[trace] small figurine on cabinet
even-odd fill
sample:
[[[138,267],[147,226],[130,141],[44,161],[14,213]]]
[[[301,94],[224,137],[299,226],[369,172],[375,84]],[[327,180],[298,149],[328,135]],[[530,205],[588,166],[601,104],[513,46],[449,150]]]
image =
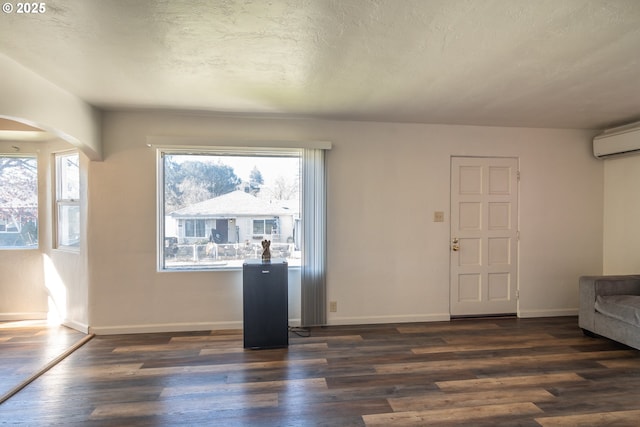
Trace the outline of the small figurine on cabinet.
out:
[[[262,256],[262,260],[264,263],[268,263],[271,261],[271,257],[270,246],[271,242],[268,240],[264,240],[261,242],[263,249]]]

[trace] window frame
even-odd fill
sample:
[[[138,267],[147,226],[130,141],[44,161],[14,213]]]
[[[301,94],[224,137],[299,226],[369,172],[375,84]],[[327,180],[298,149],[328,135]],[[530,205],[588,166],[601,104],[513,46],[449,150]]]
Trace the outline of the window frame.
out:
[[[302,169],[303,153],[303,148],[266,147],[260,146],[253,147],[239,146],[207,146],[203,147],[161,146],[154,146],[148,143],[148,146],[156,149],[156,164],[157,174],[156,178],[157,212],[157,272],[191,272],[214,271],[237,271],[242,270],[242,266],[193,266],[167,267],[165,263],[165,249],[167,249],[166,238],[171,236],[165,236],[165,200],[164,155],[220,156],[259,157],[290,157],[299,159],[299,168]],[[301,201],[303,196],[303,185],[300,177],[299,196]],[[290,264],[289,268],[300,268]],[[253,230],[253,218],[251,222]],[[205,235],[207,230],[205,224]]]
[[[53,188],[54,194],[54,207],[53,248],[71,252],[79,252],[82,243],[80,229],[81,229],[80,200],[80,156],[77,150],[54,153],[54,184]],[[62,173],[62,164],[63,160],[71,157],[76,157],[78,165],[78,183],[77,194],[71,195],[76,197],[66,197],[63,180],[67,177],[66,173]],[[73,209],[74,207],[77,211],[78,221],[78,244],[66,244],[62,240],[64,236],[63,229],[69,229],[69,224],[60,224],[68,217],[62,214],[63,209]]]
[[[35,212],[36,244],[32,246],[27,245],[21,246],[0,246],[0,251],[15,250],[39,250],[41,241],[40,236],[40,184],[40,160],[37,153],[8,153],[0,152],[0,157],[5,158],[12,158],[33,159],[35,162],[35,179],[36,183],[35,192],[35,199],[36,203],[35,208]],[[7,231],[5,226],[5,230],[0,231],[0,233],[11,233],[11,231]],[[21,234],[21,230],[17,232]]]

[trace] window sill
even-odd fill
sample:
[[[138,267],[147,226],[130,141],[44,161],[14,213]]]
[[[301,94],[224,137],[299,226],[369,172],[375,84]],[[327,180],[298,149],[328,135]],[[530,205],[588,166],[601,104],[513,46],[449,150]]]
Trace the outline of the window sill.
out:
[[[186,267],[161,268],[157,270],[160,273],[180,273],[191,272],[195,273],[206,272],[241,272],[244,268],[241,266],[230,266],[212,267],[208,266],[198,267]],[[293,271],[301,270],[301,264],[288,264],[288,270]]]
[[[40,248],[37,246],[33,247],[29,246],[30,247],[0,247],[0,252],[3,251],[38,251]]]
[[[59,252],[70,253],[75,254],[79,254],[80,252],[80,248],[78,247],[66,247],[62,246],[62,247],[53,248],[54,251]]]

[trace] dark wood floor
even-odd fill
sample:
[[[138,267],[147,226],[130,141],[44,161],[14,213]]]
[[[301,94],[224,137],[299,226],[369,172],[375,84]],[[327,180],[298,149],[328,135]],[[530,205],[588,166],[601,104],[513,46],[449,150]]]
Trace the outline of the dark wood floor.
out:
[[[545,426],[635,426],[640,425],[640,352],[604,339],[583,337],[575,317],[535,319],[479,319],[437,323],[315,328],[307,339],[292,334],[289,349],[243,350],[241,331],[98,336],[0,406],[0,425],[98,425],[121,426],[139,425],[286,426],[396,426],[400,425]]]

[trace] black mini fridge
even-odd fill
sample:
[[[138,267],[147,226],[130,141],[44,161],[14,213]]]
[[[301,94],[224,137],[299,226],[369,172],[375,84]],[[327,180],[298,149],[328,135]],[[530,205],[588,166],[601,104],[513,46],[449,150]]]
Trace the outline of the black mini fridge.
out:
[[[243,300],[244,348],[259,349],[288,347],[288,263],[282,259],[272,259],[271,262],[265,263],[260,260],[247,260],[243,265]]]

